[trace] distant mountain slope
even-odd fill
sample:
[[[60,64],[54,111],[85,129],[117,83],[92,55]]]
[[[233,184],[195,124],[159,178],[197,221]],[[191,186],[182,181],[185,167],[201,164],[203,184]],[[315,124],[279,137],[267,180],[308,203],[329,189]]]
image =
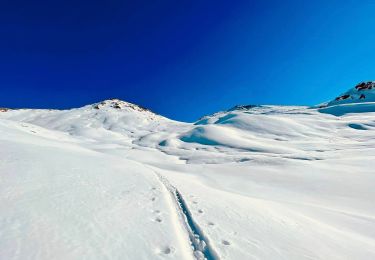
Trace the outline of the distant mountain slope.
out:
[[[30,109],[25,109],[9,110],[5,113],[1,114],[2,118],[30,123],[50,129],[69,133],[71,135],[76,135],[88,138],[96,139],[104,136],[108,139],[110,137],[115,140],[120,138],[143,135],[154,129],[164,128],[164,123],[174,122],[149,110],[134,104],[117,99],[111,99],[83,107],[66,110]]]
[[[334,99],[326,104],[329,106],[342,104],[355,103],[375,102],[375,81],[369,81],[367,82],[362,82],[358,84],[344,93]]]
[[[348,113],[374,112],[375,112],[375,81],[369,81],[367,82],[362,82],[358,84],[344,93],[332,100],[326,103],[321,105],[319,110],[320,112],[332,114],[338,116]]]

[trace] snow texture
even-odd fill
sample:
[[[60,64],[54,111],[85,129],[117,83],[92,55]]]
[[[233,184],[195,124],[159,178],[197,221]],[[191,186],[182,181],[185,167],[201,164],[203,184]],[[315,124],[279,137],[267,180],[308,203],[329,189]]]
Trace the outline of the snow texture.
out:
[[[116,99],[69,110],[2,109],[0,113],[0,259],[280,259],[375,259],[375,173],[374,169],[375,149],[375,112],[370,85],[366,83],[362,88],[349,90],[353,102],[334,100],[319,108],[292,106],[240,106],[205,117],[194,123],[176,122],[133,104]],[[357,99],[357,94],[366,92],[366,101]]]

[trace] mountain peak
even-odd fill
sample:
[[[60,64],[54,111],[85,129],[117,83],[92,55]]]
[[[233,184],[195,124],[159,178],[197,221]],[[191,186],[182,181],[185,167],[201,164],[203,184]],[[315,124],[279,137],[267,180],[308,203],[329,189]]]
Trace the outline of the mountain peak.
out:
[[[359,83],[354,87],[350,89],[346,92],[337,97],[333,100],[327,103],[328,106],[342,104],[354,103],[358,103],[375,102],[375,81],[366,81],[368,82],[363,82]]]
[[[136,111],[143,112],[149,112],[153,113],[152,111],[148,109],[138,105],[128,102],[115,98],[111,99],[108,99],[94,104],[91,106],[95,109],[119,109],[117,110],[129,109],[129,108]]]
[[[354,87],[332,100],[328,102],[318,105],[319,110],[320,112],[332,114],[338,116],[350,113],[375,112],[375,81],[368,81],[359,83]]]
[[[236,105],[230,109],[226,111],[244,110],[248,110],[256,107],[259,107],[259,105],[255,105],[249,104],[251,105]]]

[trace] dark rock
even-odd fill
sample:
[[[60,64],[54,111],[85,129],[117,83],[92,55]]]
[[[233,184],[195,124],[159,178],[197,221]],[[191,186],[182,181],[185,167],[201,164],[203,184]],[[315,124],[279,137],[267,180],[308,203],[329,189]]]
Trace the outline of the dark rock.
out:
[[[336,98],[335,100],[337,101],[341,100],[345,100],[349,98],[351,96],[348,94],[344,95],[341,96]]]

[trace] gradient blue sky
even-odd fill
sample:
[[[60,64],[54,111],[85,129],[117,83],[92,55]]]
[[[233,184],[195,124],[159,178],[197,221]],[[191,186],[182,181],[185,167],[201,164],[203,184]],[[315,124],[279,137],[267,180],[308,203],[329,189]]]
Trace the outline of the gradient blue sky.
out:
[[[282,104],[311,105],[333,98],[360,81],[375,79],[375,1],[185,1],[14,1],[2,0],[0,6],[0,107],[61,108],[76,107],[114,97],[142,105],[173,119],[192,121],[205,114],[229,108],[236,104]]]

